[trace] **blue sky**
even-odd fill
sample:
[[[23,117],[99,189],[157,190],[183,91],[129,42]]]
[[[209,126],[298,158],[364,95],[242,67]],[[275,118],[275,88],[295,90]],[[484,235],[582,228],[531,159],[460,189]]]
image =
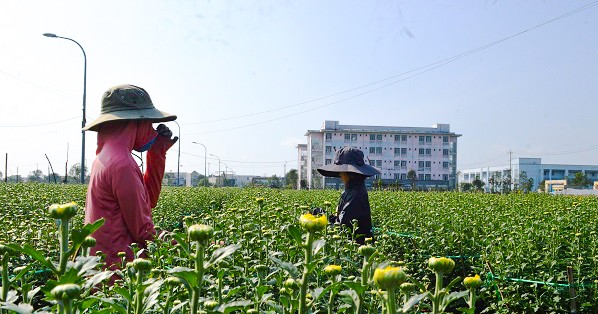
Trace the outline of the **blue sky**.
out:
[[[207,1],[0,1],[0,108],[0,159],[4,173],[4,155],[8,152],[8,173],[26,175],[37,168],[47,171],[46,153],[57,171],[64,168],[68,144],[70,165],[80,161],[81,148],[81,111],[83,80],[83,57],[75,43],[41,36],[46,31],[77,40],[87,52],[87,121],[99,116],[101,94],[111,86],[128,82],[146,88],[159,109],[178,115],[181,129],[181,171],[204,171],[204,148],[191,142],[200,142],[237,174],[282,175],[284,169],[296,168],[296,144],[305,142],[306,129],[319,129],[324,120],[338,120],[342,124],[405,126],[430,126],[435,123],[450,123],[452,131],[464,135],[459,139],[458,168],[507,164],[510,150],[514,157],[542,157],[545,163],[597,164],[598,141],[594,137],[598,112],[598,4],[589,1]],[[90,165],[95,155],[95,133],[87,132],[86,160]],[[177,170],[176,146],[168,155],[167,170]],[[493,43],[488,47],[441,65],[442,61]],[[218,159],[209,157],[210,173],[217,171]],[[178,126],[169,124],[178,134]]]

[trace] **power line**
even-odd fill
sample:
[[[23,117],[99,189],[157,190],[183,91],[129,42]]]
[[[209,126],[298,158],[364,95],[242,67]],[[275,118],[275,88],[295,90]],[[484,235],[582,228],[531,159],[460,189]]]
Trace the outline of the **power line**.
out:
[[[276,161],[242,161],[234,160],[220,159],[221,162],[232,162],[250,164],[283,164],[286,162],[291,162],[296,160]],[[196,157],[201,158],[205,158],[205,156],[201,155],[194,154],[181,151],[181,153],[187,155]],[[207,157],[209,158],[206,159],[217,161],[219,159]]]
[[[334,102],[308,110],[272,119],[265,121],[233,128],[210,132],[196,133],[197,134],[203,134],[234,130],[246,127],[258,125],[286,118],[325,107],[336,103],[349,100],[398,83],[407,79],[420,75],[458,60],[470,55],[489,48],[498,44],[559,20],[586,10],[594,6],[598,5],[598,0],[590,3],[534,26],[482,46],[476,48],[430,64],[411,70],[349,89],[324,96],[294,104],[277,108],[246,114],[225,118],[185,124],[186,125],[204,124],[237,119],[286,109],[319,101],[336,96],[348,93],[374,85],[414,72],[423,71],[399,80],[397,80],[374,89]]]
[[[0,128],[17,128],[34,127],[45,126],[49,125],[58,124],[76,119],[80,118],[80,116],[76,116],[68,119],[57,121],[41,123],[30,124],[22,125],[0,125]]]

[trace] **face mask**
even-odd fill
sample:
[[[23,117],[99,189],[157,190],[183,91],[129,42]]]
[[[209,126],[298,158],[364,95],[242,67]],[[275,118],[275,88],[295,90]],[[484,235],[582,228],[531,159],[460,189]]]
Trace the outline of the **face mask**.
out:
[[[141,147],[133,149],[136,151],[139,152],[144,152],[148,150],[152,145],[155,142],[156,138],[157,137],[154,137],[147,143]]]

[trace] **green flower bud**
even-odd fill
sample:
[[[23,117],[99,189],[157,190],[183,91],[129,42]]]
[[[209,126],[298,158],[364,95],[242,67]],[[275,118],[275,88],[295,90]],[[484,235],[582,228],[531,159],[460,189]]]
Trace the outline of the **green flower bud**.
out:
[[[211,311],[215,309],[219,304],[217,301],[213,300],[207,300],[205,301],[204,302],[204,306],[206,309]]]
[[[59,285],[55,287],[51,290],[51,295],[57,300],[64,301],[79,298],[81,291],[81,289],[79,285],[70,283],[72,284],[65,284]]]
[[[376,248],[370,245],[363,245],[358,248],[358,252],[359,254],[368,258],[376,251]]]
[[[184,283],[183,282],[180,278],[172,276],[168,277],[164,280],[164,282],[165,284],[172,287],[175,287],[180,285]]]
[[[126,257],[126,253],[124,252],[118,252],[117,255],[119,258],[124,258]]]
[[[76,203],[74,202],[70,202],[72,203],[60,204],[54,204],[49,207],[49,215],[51,218],[58,219],[69,219],[73,217],[77,214],[78,207]]]
[[[432,256],[429,260],[428,264],[429,268],[435,272],[448,273],[450,273],[453,269],[455,265],[454,261],[452,259],[444,257],[437,258]]]
[[[407,277],[402,268],[398,267],[393,267],[389,266],[384,269],[377,268],[374,272],[374,278],[373,276],[374,281],[381,289],[386,290],[395,289],[393,288],[398,287],[406,281]]]
[[[409,295],[417,289],[417,287],[415,284],[408,282],[406,282],[402,284],[401,283],[400,288],[401,290],[404,294]]]
[[[312,215],[312,214],[308,213],[300,216],[299,223],[300,221],[300,226],[305,230],[311,233],[317,232],[325,229],[328,223],[328,221],[325,215],[322,215],[318,217]]]
[[[145,259],[141,258],[138,258],[134,260],[133,259],[132,266],[136,271],[142,272],[147,272],[151,270],[152,266],[152,264],[150,260]]]
[[[193,241],[200,242],[204,243],[212,237],[214,233],[214,229],[210,226],[201,224],[197,224],[189,227],[188,232],[188,236],[190,241]]]
[[[96,244],[96,239],[90,236],[89,236],[85,238],[82,244],[83,247],[86,248],[94,247]]]
[[[299,284],[295,279],[291,278],[288,278],[283,284],[283,285],[286,289],[291,291],[296,290],[299,288]]]
[[[474,288],[474,289],[480,287],[483,283],[479,275],[477,273],[476,275],[472,277],[468,277],[464,278],[463,283],[464,286],[469,289]]]
[[[342,267],[337,265],[329,265],[324,268],[324,273],[329,276],[336,276],[342,273]]]

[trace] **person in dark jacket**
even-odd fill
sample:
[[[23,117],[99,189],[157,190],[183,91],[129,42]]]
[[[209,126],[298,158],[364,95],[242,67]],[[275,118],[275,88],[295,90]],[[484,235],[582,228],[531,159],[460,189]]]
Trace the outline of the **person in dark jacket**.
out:
[[[342,194],[337,207],[337,215],[336,222],[351,228],[353,227],[352,220],[357,220],[357,228],[355,231],[354,237],[357,243],[363,244],[365,239],[373,236],[372,229],[371,213],[368,196],[365,184],[365,178],[381,173],[377,169],[364,163],[364,155],[362,151],[353,147],[344,147],[336,152],[333,162],[317,169],[318,172],[324,176],[331,177],[340,177],[346,187]]]

